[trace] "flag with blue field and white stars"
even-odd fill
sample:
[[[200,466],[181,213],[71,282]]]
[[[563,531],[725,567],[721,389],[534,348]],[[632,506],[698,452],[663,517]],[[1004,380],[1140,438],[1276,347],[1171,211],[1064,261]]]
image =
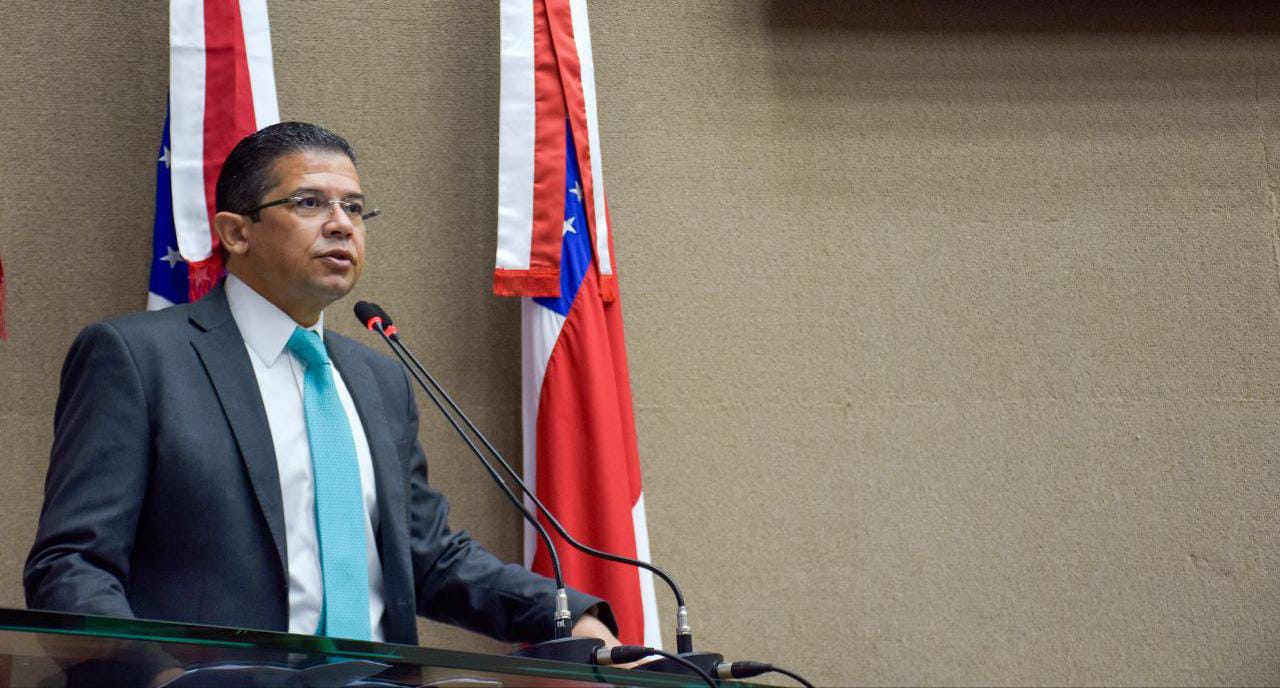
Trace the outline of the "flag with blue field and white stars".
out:
[[[157,165],[155,215],[153,237],[153,247],[147,303],[147,310],[157,310],[188,301],[189,290],[187,264],[179,253],[173,213],[172,197],[169,117],[166,115]]]

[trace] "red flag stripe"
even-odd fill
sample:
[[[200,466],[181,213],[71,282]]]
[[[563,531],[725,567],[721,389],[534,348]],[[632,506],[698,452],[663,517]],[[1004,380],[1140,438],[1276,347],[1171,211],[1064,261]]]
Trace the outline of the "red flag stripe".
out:
[[[240,139],[256,130],[253,96],[239,4],[239,0],[205,0],[204,13],[206,82],[203,135],[203,176],[211,249],[209,258],[189,264],[190,300],[195,301],[209,291],[217,282],[223,270],[218,238],[213,229],[213,218],[215,214],[215,189],[219,170],[228,153]]]
[[[628,477],[631,490],[629,504],[635,505],[642,495],[642,481],[635,424],[632,393],[629,376],[621,304],[615,299],[611,304],[602,292],[601,299],[607,304],[604,308],[605,329],[609,333],[608,342],[615,394],[611,397],[617,403],[619,417],[625,419],[621,426],[621,448],[625,456],[624,469]],[[611,284],[616,285],[616,280],[611,277]]]
[[[206,91],[204,115],[204,180],[207,205],[211,224],[215,213],[214,196],[217,178],[223,162],[230,151],[240,139],[256,130],[252,90],[238,0],[205,0],[205,41]]]
[[[620,388],[617,383],[628,379],[625,370],[619,371],[614,343],[616,318],[610,314],[619,304],[603,304],[596,274],[589,269],[555,343],[543,377],[537,417],[536,440],[537,471],[536,492],[569,531],[593,547],[634,559],[638,553],[631,513],[638,495],[638,469],[628,388]],[[625,643],[645,642],[645,617],[636,570],[583,555],[556,538],[567,584],[609,600],[619,624],[619,638]],[[539,546],[532,568],[550,576],[549,555]]]
[[[564,122],[566,114],[556,55],[550,34],[546,0],[534,0],[535,126],[533,220],[530,271],[536,273],[547,272],[555,275],[555,280],[538,296],[559,296],[559,270],[564,210],[565,169],[564,164]]]

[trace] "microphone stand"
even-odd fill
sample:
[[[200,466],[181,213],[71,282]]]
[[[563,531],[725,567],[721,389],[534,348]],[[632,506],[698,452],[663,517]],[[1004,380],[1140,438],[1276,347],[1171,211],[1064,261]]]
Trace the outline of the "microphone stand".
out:
[[[713,676],[724,661],[723,654],[694,651],[686,604],[680,588],[670,576],[653,564],[601,551],[586,545],[573,538],[551,512],[524,482],[500,453],[400,339],[396,329],[388,315],[377,305],[360,302],[356,308],[363,311],[362,304],[368,305],[371,312],[360,312],[356,316],[369,329],[378,332],[457,432],[490,472],[491,476],[506,490],[507,486],[480,454],[478,449],[423,381],[428,381],[432,386],[479,440],[564,540],[580,551],[599,558],[646,569],[661,578],[672,591],[677,603],[677,659],[666,657],[640,665],[635,669],[667,673],[694,674],[687,663]],[[541,526],[528,515],[522,504],[518,506],[526,516],[542,534]],[[558,559],[549,545],[547,550],[552,553],[553,569],[558,572]],[[523,650],[514,654],[522,656]]]
[[[568,598],[558,555],[548,533],[514,493],[444,407],[412,367],[398,348],[392,344],[394,333],[390,335],[379,322],[370,326],[382,336],[430,399],[479,460],[506,497],[534,527],[548,549],[553,570],[556,588],[556,609],[554,619],[554,639],[530,645],[512,654],[523,657],[561,661],[584,664],[592,664],[594,655],[604,644],[603,640],[596,638],[571,637],[572,616],[568,604]]]
[[[390,317],[378,306],[363,301],[356,304],[357,318],[369,329],[379,333],[424,391],[506,495],[537,530],[548,548],[557,584],[556,639],[527,647],[512,654],[517,656],[600,665],[607,665],[637,661],[647,656],[660,655],[662,659],[648,662],[632,669],[697,676],[710,686],[716,686],[713,676],[723,679],[749,678],[771,672],[787,675],[808,688],[813,686],[798,674],[775,665],[758,662],[726,662],[720,653],[694,652],[683,595],[674,580],[659,568],[649,563],[597,550],[581,543],[572,537],[456,403],[400,339]],[[677,655],[642,646],[621,646],[610,649],[603,648],[603,641],[590,638],[566,638],[570,615],[558,557],[547,533],[512,492],[437,397],[437,392],[475,435],[560,535],[576,549],[603,559],[646,569],[659,576],[671,589],[678,605]]]

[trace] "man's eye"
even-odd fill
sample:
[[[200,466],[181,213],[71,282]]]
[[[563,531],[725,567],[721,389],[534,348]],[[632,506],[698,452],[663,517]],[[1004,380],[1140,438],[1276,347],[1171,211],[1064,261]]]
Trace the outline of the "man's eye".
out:
[[[296,204],[299,209],[310,210],[318,209],[324,205],[324,203],[320,198],[312,196],[303,196],[296,199]]]
[[[347,201],[345,204],[345,208],[348,214],[355,216],[363,215],[364,209],[363,202],[357,201]]]

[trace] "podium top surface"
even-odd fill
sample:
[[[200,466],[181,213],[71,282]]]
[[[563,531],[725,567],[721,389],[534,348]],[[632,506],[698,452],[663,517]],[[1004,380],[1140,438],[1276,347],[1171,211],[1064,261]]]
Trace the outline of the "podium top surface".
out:
[[[706,685],[691,677],[400,645],[255,630],[0,608],[0,686],[148,685],[159,675],[172,676],[185,673],[171,684],[173,688],[202,685],[257,686],[395,686],[423,686],[463,688],[499,688],[505,686],[569,687],[603,685],[669,688]]]

